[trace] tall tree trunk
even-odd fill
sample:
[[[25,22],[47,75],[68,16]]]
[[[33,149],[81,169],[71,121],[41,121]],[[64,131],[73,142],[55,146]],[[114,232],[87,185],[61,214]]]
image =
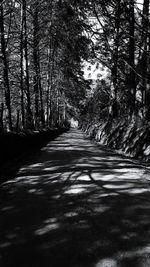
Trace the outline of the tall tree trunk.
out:
[[[129,27],[129,36],[130,34],[129,43],[129,69],[130,67],[129,74],[129,105],[130,115],[132,115],[135,111],[136,92],[136,88],[135,73],[135,15],[134,4],[134,0],[130,0],[129,8],[130,6],[129,19],[130,24]]]
[[[43,92],[41,83],[41,79],[40,77],[39,86],[40,100],[40,106],[41,110],[40,111],[40,115],[41,119],[42,127],[45,127],[45,119],[44,112],[43,97]],[[39,69],[40,71],[40,67],[39,65]]]
[[[115,28],[114,45],[113,61],[112,74],[111,72],[112,78],[113,87],[112,90],[112,94],[113,98],[112,102],[112,115],[114,118],[118,116],[118,104],[117,100],[118,88],[118,66],[119,48],[120,39],[119,35],[120,27],[121,7],[121,0],[118,0],[117,3],[117,7],[115,17]]]
[[[150,51],[150,34],[149,32],[150,28],[149,13],[149,9],[150,1],[148,0],[144,0],[143,7],[143,13],[142,26],[143,30],[142,43],[143,47],[142,62],[142,72],[141,70],[142,78],[143,97],[143,98],[145,113],[145,115],[146,119],[150,121],[150,76],[150,55],[149,57]]]
[[[34,1],[34,14],[33,18],[34,32],[34,48],[33,52],[34,66],[35,71],[34,80],[35,101],[35,107],[36,121],[40,120],[39,119],[39,99],[40,101],[40,117],[43,128],[45,125],[44,111],[43,102],[43,93],[41,83],[40,63],[40,51],[39,46],[40,42],[39,37],[39,0],[35,0],[37,1]]]
[[[17,112],[16,116],[17,114],[16,118],[17,116],[16,126],[15,129],[17,133],[19,130],[19,126],[20,116],[20,112],[21,111],[17,110]]]
[[[1,49],[3,61],[3,76],[5,92],[5,97],[6,105],[8,116],[8,125],[10,132],[12,129],[12,122],[11,105],[10,88],[9,82],[8,71],[8,64],[6,50],[5,32],[4,27],[4,17],[3,6],[3,2],[4,1],[0,0],[0,23],[1,41]]]
[[[60,112],[59,101],[60,94],[59,81],[60,77],[61,73],[60,75],[60,70],[58,64],[58,57],[59,55],[57,50],[56,49],[55,59],[54,64],[55,62],[54,68],[55,66],[55,70],[57,74],[58,79],[56,81],[56,85],[54,94],[55,96],[55,104],[54,102],[55,110],[54,112],[55,116],[55,124],[58,125],[59,125]]]
[[[34,72],[34,84],[35,102],[35,126],[38,127],[39,127],[39,78],[38,61],[38,44],[39,46],[38,37],[38,33],[39,35],[38,28],[38,3],[39,2],[35,1],[33,7],[34,11],[33,16],[33,25],[34,29],[33,34],[33,54]]]
[[[54,108],[55,110],[54,103],[54,97],[55,93],[54,95],[53,79],[55,66],[54,67],[55,55],[55,50],[52,44],[51,45],[51,66],[50,70],[51,68],[50,77],[50,117],[49,122],[50,120],[50,126],[53,126],[54,122],[54,114],[55,112]]]
[[[20,81],[21,97],[21,111],[22,125],[23,129],[25,126],[25,117],[24,102],[24,74],[23,59],[23,44],[24,46],[23,41],[23,10],[21,6],[21,20],[20,35],[20,72],[21,70],[20,75]]]
[[[31,107],[30,89],[29,76],[29,67],[28,54],[28,50],[27,33],[27,27],[26,10],[26,0],[22,0],[23,2],[23,29],[24,39],[23,43],[24,51],[24,56],[23,60],[25,64],[24,65],[25,84],[25,85],[27,101],[27,116],[26,120],[27,120],[26,124],[28,128],[32,128],[33,126],[33,121]]]
[[[49,126],[49,122],[50,110],[50,55],[51,49],[52,48],[48,47],[47,54],[47,93],[46,106],[47,110],[46,114],[47,120],[47,126]]]
[[[64,104],[63,107],[63,120],[65,123],[66,119],[66,103],[65,94],[63,91],[62,95],[62,99]]]
[[[143,116],[145,115],[146,109],[145,111],[146,95],[147,80],[148,72],[148,38],[149,20],[149,8],[150,0],[144,0],[143,5],[142,17],[141,30],[142,28],[141,34],[141,38],[139,48],[139,55],[138,62],[137,66],[138,72],[141,76],[140,82],[140,87],[141,91],[142,99],[141,98],[142,106]]]
[[[0,114],[0,132],[3,132],[4,127],[3,120],[4,109],[4,105],[5,104],[1,103]]]
[[[51,28],[50,26],[49,35],[49,43],[47,51],[47,98],[46,102],[47,114],[47,126],[50,126],[51,122],[51,110],[52,104],[51,106],[52,101],[51,96],[52,98],[52,70],[51,66],[52,62],[52,31],[52,23],[53,7],[53,0],[52,0],[50,1],[49,2],[50,18]]]
[[[147,46],[147,71],[146,84],[145,99],[145,109],[146,113],[145,111],[146,118],[149,122],[150,120],[150,32],[148,33]],[[150,29],[150,24],[149,26],[149,31]]]

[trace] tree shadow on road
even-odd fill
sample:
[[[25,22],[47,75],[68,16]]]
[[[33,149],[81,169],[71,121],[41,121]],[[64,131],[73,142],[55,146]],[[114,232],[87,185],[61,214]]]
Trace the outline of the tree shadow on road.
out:
[[[123,159],[119,156],[104,149],[99,149],[88,141],[83,139],[81,134],[72,131],[71,133],[66,133],[41,150],[41,152],[20,169],[16,175],[9,181],[1,185],[0,192],[6,197],[2,201],[0,207],[0,230],[2,228],[0,240],[0,267],[7,267],[19,266],[24,267],[56,267],[60,266],[71,267],[80,267],[84,266],[93,267],[146,267],[150,265],[150,195],[149,171],[137,165],[137,166],[127,159]]]

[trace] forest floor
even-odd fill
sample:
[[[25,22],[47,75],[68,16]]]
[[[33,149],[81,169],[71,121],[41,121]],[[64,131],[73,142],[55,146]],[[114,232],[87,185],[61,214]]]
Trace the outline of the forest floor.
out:
[[[28,158],[22,167],[18,166],[18,170],[9,177],[8,181],[0,185],[0,267],[7,267],[103,267],[146,267],[150,266],[150,171],[139,164],[134,162],[129,159],[116,154],[102,146],[97,145],[85,138],[80,130],[72,129],[68,132],[63,134]]]

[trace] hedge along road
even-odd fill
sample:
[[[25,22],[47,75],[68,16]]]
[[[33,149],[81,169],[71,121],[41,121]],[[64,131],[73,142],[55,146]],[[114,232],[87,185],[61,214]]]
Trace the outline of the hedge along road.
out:
[[[72,129],[68,132],[63,134],[53,141],[49,143],[38,152],[23,166],[19,170],[10,180],[0,185],[1,202],[0,207],[0,267],[54,267],[58,266],[73,267],[135,267],[145,267],[150,266],[150,174],[148,170],[130,160],[117,155],[105,148],[92,143],[84,137],[81,131],[76,129]]]

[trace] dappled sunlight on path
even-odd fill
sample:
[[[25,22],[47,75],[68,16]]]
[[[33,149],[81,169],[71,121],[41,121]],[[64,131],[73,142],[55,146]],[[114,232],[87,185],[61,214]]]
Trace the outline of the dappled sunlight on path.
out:
[[[19,169],[16,175],[0,186],[0,193],[3,197],[0,207],[0,256],[0,266],[3,267],[47,267],[51,266],[80,267],[84,266],[93,267],[145,267],[150,266],[150,175],[149,171],[127,159],[117,155],[104,147],[98,146],[85,139],[80,131],[72,129],[67,133],[63,134],[36,153],[32,159]]]

